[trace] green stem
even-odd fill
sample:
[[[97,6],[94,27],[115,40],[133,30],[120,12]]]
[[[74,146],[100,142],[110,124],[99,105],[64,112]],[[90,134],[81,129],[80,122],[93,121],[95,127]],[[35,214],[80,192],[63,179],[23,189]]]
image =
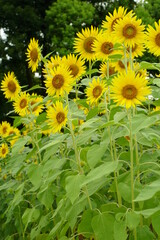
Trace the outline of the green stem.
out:
[[[89,79],[91,79],[91,75],[92,65],[91,60],[89,60]]]
[[[133,69],[134,71],[133,66],[132,53],[132,47],[129,47],[129,56],[130,68],[133,72]]]
[[[127,67],[127,61],[126,48],[124,44],[123,48],[124,52],[124,64],[126,72],[126,74],[128,70]]]
[[[140,181],[140,177],[139,164],[139,160],[138,149],[137,138],[135,134],[134,138],[135,144],[136,158],[136,165],[138,169],[137,172],[137,177],[139,183]]]

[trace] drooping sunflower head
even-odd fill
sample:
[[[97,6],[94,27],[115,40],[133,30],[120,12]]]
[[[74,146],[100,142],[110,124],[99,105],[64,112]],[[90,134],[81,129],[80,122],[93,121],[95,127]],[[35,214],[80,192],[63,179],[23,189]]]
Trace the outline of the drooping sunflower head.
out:
[[[114,9],[113,14],[109,13],[109,16],[106,16],[106,20],[103,20],[102,24],[102,28],[105,28],[103,29],[107,30],[108,34],[112,33],[114,31],[115,25],[116,25],[118,20],[123,19],[123,18],[127,13],[127,9],[123,9],[125,8],[121,6],[117,9]],[[132,11],[127,14],[133,14]]]
[[[151,27],[153,26],[148,25],[148,26],[145,39],[145,46],[148,48],[149,52],[150,52],[156,56],[160,56],[160,19],[158,23],[155,22],[155,28]]]
[[[120,43],[124,43],[126,46],[133,47],[136,45],[134,44],[142,44],[144,41],[145,34],[144,31],[144,25],[140,24],[142,23],[141,19],[136,19],[136,16],[128,15],[122,19],[118,20],[117,24],[115,26],[114,36],[116,41]]]
[[[101,74],[100,77],[102,78],[106,78],[108,75],[111,76],[117,73],[117,71],[115,69],[115,65],[114,67],[113,63],[109,63],[109,73],[107,73],[108,69],[107,70],[108,66],[107,68],[107,63],[103,62],[102,64],[101,62],[100,69],[99,70]]]
[[[43,103],[43,97],[39,96],[36,95],[38,94],[32,93],[32,95],[30,97],[28,107],[29,105],[28,110],[28,111],[36,116],[38,116],[43,110],[43,106],[42,101]]]
[[[15,112],[21,116],[26,116],[24,115],[28,114],[28,108],[29,98],[30,98],[28,93],[24,92],[21,92],[17,98],[15,100],[13,104]]]
[[[5,158],[8,153],[9,153],[9,149],[7,144],[5,143],[3,143],[0,147],[0,156],[1,158]]]
[[[58,96],[64,96],[65,93],[69,93],[71,91],[74,81],[74,80],[67,66],[61,65],[62,66],[58,66],[56,69],[50,70],[50,74],[47,78],[45,82],[45,83],[47,90],[48,95],[51,96],[57,95]]]
[[[89,87],[86,88],[87,102],[92,105],[93,104],[97,104],[98,102],[98,101],[106,90],[106,86],[103,80],[100,80],[99,76],[96,80],[94,77],[91,83],[89,83]]]
[[[127,47],[126,48],[128,54],[129,56],[130,48],[131,48],[132,55],[132,59],[133,58],[139,57],[144,55],[143,54],[145,50],[145,48],[144,43],[139,44],[135,43],[135,45],[131,47]]]
[[[100,32],[97,37],[93,43],[93,47],[92,48],[95,53],[97,59],[100,60],[108,60],[108,57],[113,54],[116,54],[117,51],[114,48],[115,41],[114,40],[111,33],[111,35],[109,35],[106,33]]]
[[[9,122],[5,121],[2,121],[1,125],[0,123],[0,136],[3,138],[7,137],[11,126]]]
[[[20,133],[19,129],[11,126],[8,133],[9,139],[9,141],[11,145],[12,147],[19,138],[21,134]]]
[[[62,59],[64,60],[62,60],[64,65],[68,67],[69,71],[70,71],[72,76],[74,80],[80,80],[80,79],[85,72],[86,71],[85,62],[81,57],[78,58],[77,56],[73,54],[68,54],[70,55],[66,55],[68,56]]]
[[[50,60],[48,60],[45,64],[45,66],[42,71],[43,71],[45,79],[46,77],[47,79],[47,77],[50,73],[51,68],[52,70],[56,68],[62,64],[62,59],[64,58],[62,58],[58,55],[54,56],[55,57],[51,56]]]
[[[95,58],[95,53],[92,48],[94,40],[95,40],[98,34],[98,28],[91,26],[91,29],[88,28],[82,29],[82,33],[78,32],[77,35],[79,37],[75,38],[74,45],[75,52],[81,55],[82,58],[88,60],[94,60]]]
[[[124,106],[128,109],[129,108],[134,107],[138,104],[142,104],[142,102],[146,100],[146,98],[151,92],[151,90],[149,86],[147,86],[148,82],[143,76],[135,75],[135,72],[130,70],[126,73],[120,74],[116,77],[113,79],[111,88],[111,98],[118,104],[116,105]]]
[[[13,100],[17,97],[19,92],[20,92],[20,88],[21,89],[17,79],[16,78],[14,72],[8,72],[7,76],[5,73],[4,79],[2,81],[1,85],[1,89],[3,92],[6,98],[9,99]]]
[[[32,72],[35,72],[38,67],[38,65],[41,60],[41,49],[39,45],[38,40],[34,40],[36,39],[34,38],[32,39],[31,39],[27,49],[26,56],[27,54],[27,59],[29,68],[33,69],[32,70]]]
[[[49,107],[47,111],[47,113],[48,123],[51,128],[51,130],[53,133],[60,132],[63,126],[64,127],[66,125],[67,119],[67,112],[68,114],[67,106],[65,107],[63,107],[63,104],[61,102],[57,101],[56,102],[53,107]]]
[[[127,69],[130,69],[130,64],[128,60],[126,63],[125,63],[124,59],[119,59],[118,61],[114,62],[112,62],[112,63],[114,67],[116,72],[121,73],[127,72],[126,71],[126,69],[125,64],[127,65]]]

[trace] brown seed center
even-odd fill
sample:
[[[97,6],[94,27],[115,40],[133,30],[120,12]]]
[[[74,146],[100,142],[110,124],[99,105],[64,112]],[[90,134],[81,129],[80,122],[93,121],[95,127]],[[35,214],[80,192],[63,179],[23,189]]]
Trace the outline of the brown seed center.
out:
[[[34,101],[31,101],[30,105],[31,103],[31,106],[37,103],[35,102],[37,101],[32,100]],[[34,106],[36,107],[33,107],[32,112],[33,110],[33,112],[37,110],[38,106]]]
[[[110,54],[113,50],[113,44],[110,42],[104,42],[101,47],[101,51],[105,54]]]
[[[10,82],[9,80],[8,87],[9,91],[13,93],[16,91],[16,84],[11,80]]]
[[[123,87],[122,92],[123,97],[127,99],[134,99],[137,95],[137,90],[134,85],[127,85]]]
[[[119,18],[115,18],[112,22],[111,26],[111,30],[114,31],[114,29],[115,25],[119,19],[122,19],[118,17]]]
[[[59,89],[63,86],[64,82],[64,77],[60,74],[58,74],[54,76],[52,80],[52,84],[54,88]]]
[[[96,38],[94,37],[89,37],[85,39],[83,47],[84,47],[84,48],[87,53],[94,53],[94,51],[92,49],[92,45],[94,41]]]
[[[70,72],[71,70],[71,75],[73,75],[73,77],[77,76],[77,75],[79,71],[79,69],[77,65],[75,64],[71,64],[69,67]]]
[[[124,63],[120,60],[119,59],[118,64],[120,67],[120,68],[125,69],[125,67]],[[129,62],[127,62],[127,67],[129,64]]]
[[[30,57],[33,62],[36,62],[38,58],[38,52],[36,48],[34,48],[30,53]]]
[[[109,74],[110,76],[116,73],[115,68],[116,67],[111,67],[110,65],[109,70]]]
[[[101,95],[102,91],[102,90],[101,86],[97,86],[93,89],[93,93],[92,91],[94,97],[97,98]]]
[[[60,125],[65,119],[65,114],[63,112],[59,112],[56,116],[57,121]]]
[[[4,148],[2,148],[2,154],[4,155],[6,153],[6,149]]]
[[[136,44],[135,43],[134,47],[130,48],[132,49],[132,53],[133,52],[137,49],[138,45]],[[129,46],[127,49],[128,53],[130,50]]]
[[[22,109],[26,107],[27,105],[27,100],[26,99],[22,99],[20,102],[20,108]]]
[[[4,135],[7,131],[7,127],[3,127],[2,130],[2,131]]]
[[[158,33],[155,38],[156,45],[157,44],[160,48],[160,33]]]
[[[126,24],[123,29],[123,36],[126,38],[130,39],[135,37],[137,33],[136,27],[132,24]]]

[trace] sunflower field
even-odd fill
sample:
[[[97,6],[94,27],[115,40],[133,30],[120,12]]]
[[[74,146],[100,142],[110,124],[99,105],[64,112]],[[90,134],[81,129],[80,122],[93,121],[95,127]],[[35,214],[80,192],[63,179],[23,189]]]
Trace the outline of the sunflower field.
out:
[[[7,240],[125,240],[160,240],[160,64],[137,60],[147,51],[156,56],[160,56],[160,21],[153,26],[144,26],[133,11],[128,11],[122,6],[107,15],[100,28],[95,27],[85,28],[78,32],[73,44],[75,52],[64,57],[50,53],[46,56],[42,56],[42,48],[39,44],[38,39],[32,38],[26,50],[26,60],[31,71],[36,73],[39,65],[43,66],[44,87],[36,85],[30,89],[20,85],[16,75],[11,71],[4,75],[1,85],[1,91],[6,99],[12,104],[14,110],[7,114],[13,122],[2,121],[0,127],[0,240]],[[44,88],[46,96],[38,95],[35,90]]]

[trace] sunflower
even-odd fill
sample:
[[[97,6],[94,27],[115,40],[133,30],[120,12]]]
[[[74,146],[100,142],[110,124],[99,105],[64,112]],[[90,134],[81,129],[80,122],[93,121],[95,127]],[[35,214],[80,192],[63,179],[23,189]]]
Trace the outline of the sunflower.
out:
[[[84,60],[81,57],[79,58],[73,54],[69,54],[68,56],[63,58],[63,60],[62,60],[64,65],[68,67],[69,71],[71,71],[71,74],[74,80],[78,80],[83,76],[81,75],[85,74],[86,69]]]
[[[132,58],[139,57],[143,56],[143,54],[145,50],[145,48],[144,43],[139,44],[135,43],[135,45],[131,47],[132,54]],[[125,48],[127,49],[127,53],[129,53],[130,52],[130,48],[129,47]]]
[[[148,75],[148,73],[146,69],[144,69],[140,68],[140,64],[137,62],[135,62],[134,65],[134,70],[136,75],[140,74],[138,75],[141,76],[142,76],[146,78]]]
[[[94,77],[91,83],[89,83],[89,87],[87,87],[86,92],[87,98],[87,102],[91,104],[95,104],[93,103],[97,104],[98,101],[106,90],[106,88],[105,83],[101,80],[100,82],[99,76],[96,80]]]
[[[128,47],[134,47],[136,43],[137,44],[142,44],[144,41],[145,34],[144,31],[144,25],[141,24],[143,20],[139,19],[137,21],[136,16],[125,16],[124,18],[118,21],[115,27],[114,36],[115,36],[115,40],[121,43],[123,43]]]
[[[125,64],[124,63],[124,59],[120,59],[116,62],[112,62],[113,67],[114,67],[116,72],[121,73],[127,72],[126,71]],[[130,64],[128,60],[127,62],[127,69],[131,68],[130,67]]]
[[[5,121],[2,121],[1,125],[0,123],[0,136],[2,136],[4,138],[8,136],[9,130],[11,126],[9,122]]]
[[[127,9],[123,9],[125,8],[121,6],[117,9],[119,10],[115,9],[113,12],[113,14],[109,13],[109,16],[106,16],[106,20],[103,20],[102,24],[102,28],[106,29],[108,33],[109,34],[113,32],[116,24],[118,23],[116,22],[120,19],[124,19],[122,18],[126,15]],[[129,14],[132,12],[127,13]]]
[[[41,60],[41,50],[39,46],[38,40],[34,40],[36,39],[35,38],[31,39],[27,49],[27,54],[26,52],[29,69],[30,67],[32,70],[32,72],[35,72],[38,67],[38,65]]]
[[[130,70],[126,75],[126,73],[120,74],[116,77],[113,79],[111,88],[111,97],[117,104],[118,105],[125,106],[127,109],[138,104],[141,104],[142,101],[145,101],[147,95],[150,94],[151,90],[149,86],[147,86],[148,82],[145,78],[145,77],[137,75],[135,77],[135,72],[134,72]]]
[[[61,102],[57,101],[56,102],[53,107],[49,107],[47,111],[47,113],[48,123],[51,128],[53,133],[60,132],[62,127],[66,125],[67,119],[67,112],[68,114],[67,105],[64,109],[63,106],[63,104]]]
[[[29,94],[25,92],[21,92],[17,98],[15,100],[13,104],[15,112],[17,113],[21,116],[26,116],[24,115],[28,114],[28,108],[29,98]]]
[[[107,63],[103,62],[104,63],[101,63],[99,70],[101,74],[100,77],[102,78],[106,78],[108,74],[107,73]],[[109,76],[111,76],[117,73],[117,71],[115,69],[115,65],[114,67],[113,63],[109,63]]]
[[[36,95],[38,94],[32,93],[32,96],[31,94],[29,101],[29,105],[28,103],[29,107],[28,110],[33,114],[36,116],[37,116],[43,111],[43,107],[42,103],[43,101],[43,97],[39,96]]]
[[[148,48],[150,52],[156,56],[160,56],[160,19],[158,23],[155,22],[155,30],[153,27],[149,25],[147,29],[146,35],[146,39],[145,44],[147,48]]]
[[[74,42],[74,46],[75,52],[80,54],[83,59],[90,60],[94,60],[95,58],[95,53],[92,49],[92,47],[93,43],[96,38],[98,34],[98,28],[91,26],[91,29],[88,28],[82,29],[82,33],[78,32],[77,34],[78,38],[75,38]]]
[[[97,59],[100,60],[108,60],[108,57],[111,55],[116,54],[117,51],[114,50],[114,47],[115,41],[113,41],[112,33],[111,35],[109,35],[106,33],[100,32],[97,37],[93,43],[92,48],[95,53]]]
[[[6,98],[9,99],[13,100],[17,97],[19,92],[20,92],[20,88],[21,89],[17,79],[16,78],[14,72],[8,72],[8,75],[5,74],[5,76],[3,80],[2,79],[1,87],[2,91],[3,91]]]
[[[6,143],[3,143],[0,147],[0,156],[1,158],[5,158],[9,151],[8,146]]]
[[[67,66],[62,65],[60,66],[59,66],[55,69],[51,69],[50,72],[51,75],[48,75],[47,79],[46,79],[45,83],[47,90],[48,95],[50,96],[54,96],[55,94],[58,96],[64,96],[65,92],[68,93],[71,91],[74,79],[73,78],[70,71],[69,70]]]
[[[9,141],[12,147],[14,145],[15,143],[19,138],[21,134],[20,133],[19,129],[11,126],[8,132],[9,140]]]
[[[61,65],[62,61],[62,58],[58,55],[53,57],[51,56],[50,60],[48,60],[45,64],[45,66],[42,71],[43,71],[45,77],[46,79],[49,73],[50,73],[50,69],[54,70],[52,69],[56,68]]]

